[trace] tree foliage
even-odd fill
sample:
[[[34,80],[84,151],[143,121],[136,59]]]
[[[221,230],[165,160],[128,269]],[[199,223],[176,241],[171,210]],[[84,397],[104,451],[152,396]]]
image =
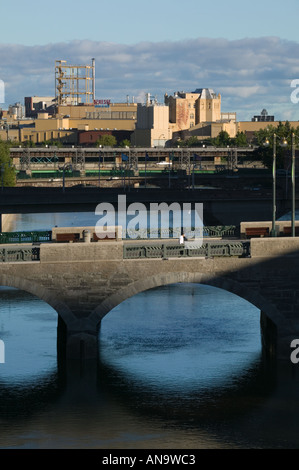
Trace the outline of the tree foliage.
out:
[[[103,147],[107,146],[108,147],[112,147],[116,146],[117,142],[117,139],[112,135],[103,135],[99,137],[96,142],[96,146],[103,146]]]
[[[225,147],[230,146],[231,140],[231,139],[227,131],[221,131],[218,135],[218,136],[212,139],[211,140],[212,145],[216,146],[217,147]]]
[[[221,131],[217,137],[203,140],[199,140],[196,136],[189,137],[188,139],[176,141],[176,145],[179,147],[198,147],[203,145],[207,146],[224,147],[244,147],[248,146],[248,143],[246,135],[244,132],[238,132],[234,138],[230,137],[227,131]]]
[[[130,147],[131,147],[131,142],[129,141],[131,140],[125,139],[121,141],[119,145],[121,148]]]
[[[1,141],[0,139],[0,162],[1,182],[1,186],[14,186],[16,181],[15,169],[14,168],[11,161],[10,156],[10,147],[9,143]]]
[[[286,152],[290,151],[292,143],[292,134],[294,133],[297,139],[299,137],[299,133],[298,129],[293,128],[287,120],[284,125],[281,121],[276,128],[270,124],[265,129],[261,129],[255,132],[255,142],[258,147],[255,153],[255,157],[259,159],[269,168],[271,168],[273,164],[273,156],[274,138],[274,134],[276,134],[276,156],[277,168],[283,168],[285,160]],[[287,142],[287,147],[283,147],[280,145],[285,139]],[[266,142],[268,144],[266,147]]]

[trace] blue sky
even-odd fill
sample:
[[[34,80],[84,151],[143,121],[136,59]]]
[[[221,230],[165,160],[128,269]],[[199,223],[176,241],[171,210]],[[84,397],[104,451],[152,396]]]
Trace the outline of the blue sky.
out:
[[[105,41],[123,44],[134,44],[145,41],[175,41],[200,37],[235,39],[242,39],[248,37],[277,36],[283,39],[298,40],[298,0],[293,0],[251,0],[247,2],[236,0],[215,0],[211,2],[196,0],[152,0],[148,3],[137,0],[120,0],[108,1],[91,0],[84,2],[76,0],[69,0],[45,2],[41,0],[15,0],[11,2],[1,0],[1,36],[3,41],[27,45],[38,45],[64,41],[89,39],[95,41]]]
[[[208,87],[222,94],[222,111],[236,111],[239,120],[248,120],[264,108],[279,119],[299,119],[299,106],[290,101],[291,81],[299,78],[298,0],[287,0],[283,2],[275,0],[252,0],[246,3],[235,0],[204,2],[197,0],[152,0],[146,3],[134,0],[107,2],[91,0],[85,3],[74,0],[44,2],[35,0],[7,2],[1,1],[0,79],[5,83],[5,105],[24,100],[24,96],[37,95],[54,95],[54,64],[56,59],[64,59],[73,64],[90,63],[92,57],[96,57],[96,98],[108,98],[114,101],[125,101],[128,95],[142,101],[148,91],[162,102],[164,93],[172,94],[176,91],[193,91],[197,88]]]

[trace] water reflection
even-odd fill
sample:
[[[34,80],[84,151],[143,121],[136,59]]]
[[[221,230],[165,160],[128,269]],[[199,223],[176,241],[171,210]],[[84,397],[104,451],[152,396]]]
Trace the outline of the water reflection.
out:
[[[248,406],[241,400],[259,384],[264,393],[257,395],[258,400],[270,389],[261,384],[259,326],[257,311],[231,294],[207,286],[185,285],[166,286],[139,294],[120,305],[103,320],[100,335],[100,359],[98,365],[97,387],[89,374],[64,369],[65,364],[57,364],[56,343],[57,314],[48,305],[26,292],[4,287],[0,289],[1,306],[0,311],[1,333],[7,345],[7,361],[1,369],[0,388],[0,422],[5,434],[0,435],[0,445],[26,446],[22,439],[25,427],[31,430],[43,428],[50,417],[51,426],[50,435],[55,447],[89,446],[99,445],[98,435],[103,445],[115,447],[126,441],[135,446],[147,446],[149,442],[162,442],[169,447],[177,445],[179,428],[188,434],[193,427],[194,436],[189,434],[185,447],[194,446],[195,435],[206,435],[196,446],[212,445],[213,440],[209,434],[211,413],[217,414],[218,420],[233,417],[232,408],[228,403],[242,405],[242,413],[246,413]],[[234,312],[239,304],[242,308],[243,321],[248,320],[246,331],[241,334],[242,323]],[[29,441],[36,446],[37,438],[30,433]],[[255,399],[249,403],[250,408],[258,406]],[[58,444],[59,433],[64,442]]]
[[[116,398],[121,397],[131,411],[148,414],[167,420],[171,419],[182,422],[184,426],[205,425],[211,426],[211,416],[216,414],[218,426],[222,419],[233,419],[235,415],[246,414],[261,403],[273,388],[273,372],[264,368],[261,351],[259,315],[259,311],[247,302],[230,293],[209,286],[197,285],[177,284],[162,287],[145,292],[125,301],[111,312],[103,319],[100,334],[100,367],[101,389],[109,390]]]
[[[1,381],[8,381],[18,386],[24,387],[27,381],[40,380],[41,375],[51,373],[56,370],[57,363],[56,340],[57,313],[47,304],[29,293],[17,289],[6,287],[0,287],[0,338],[5,342],[5,364],[1,365],[0,373]]]
[[[100,353],[101,361],[116,368],[141,384],[161,392],[187,395],[193,393],[195,389],[205,390],[214,387],[231,387],[235,379],[244,373],[260,357],[261,351],[259,311],[249,303],[230,293],[210,286],[186,284],[177,284],[153,289],[128,299],[107,315],[102,321],[100,339]]]

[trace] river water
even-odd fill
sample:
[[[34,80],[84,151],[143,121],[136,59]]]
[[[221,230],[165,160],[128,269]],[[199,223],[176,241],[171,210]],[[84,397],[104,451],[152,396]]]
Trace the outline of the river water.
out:
[[[260,312],[246,301],[221,289],[197,284],[175,284],[143,292],[117,306],[103,319],[99,335],[99,355],[96,373],[94,367],[79,374],[58,361],[56,352],[57,314],[50,306],[26,292],[7,287],[0,287],[0,339],[5,343],[5,363],[0,363],[0,448],[55,448],[146,449],[294,448],[299,448],[299,389],[296,370],[291,375],[287,367],[276,368],[266,362],[262,353],[260,329]],[[94,221],[92,214],[19,215],[15,222],[14,230],[47,230],[53,226],[92,225]]]

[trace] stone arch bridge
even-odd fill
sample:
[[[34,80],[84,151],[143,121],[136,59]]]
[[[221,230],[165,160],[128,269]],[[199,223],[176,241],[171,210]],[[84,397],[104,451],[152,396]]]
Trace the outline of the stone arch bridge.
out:
[[[106,241],[95,243],[44,243],[37,247],[30,245],[1,245],[0,251],[0,285],[15,287],[32,293],[52,306],[58,312],[58,344],[63,344],[67,358],[96,358],[98,331],[103,317],[122,301],[142,291],[159,286],[176,283],[201,283],[225,289],[245,299],[257,307],[262,313],[263,338],[266,350],[272,352],[280,360],[290,359],[290,344],[293,339],[299,338],[299,238],[263,238],[249,241],[223,241],[206,243],[205,251],[195,251],[188,254],[186,249],[179,246],[173,247],[168,243],[153,246],[154,242]]]

